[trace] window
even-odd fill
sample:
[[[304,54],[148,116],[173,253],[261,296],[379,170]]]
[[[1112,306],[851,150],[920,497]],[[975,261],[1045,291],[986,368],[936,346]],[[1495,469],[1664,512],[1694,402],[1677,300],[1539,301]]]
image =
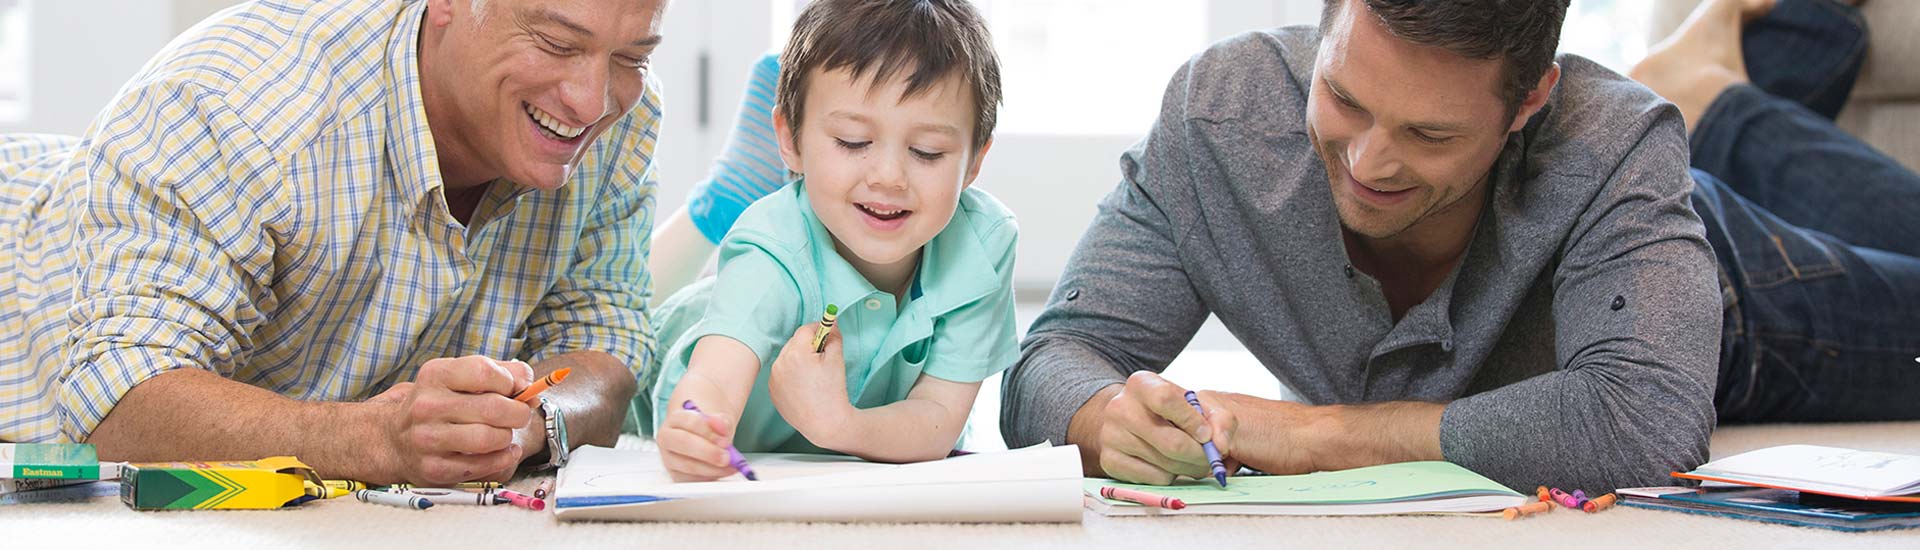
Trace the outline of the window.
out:
[[[1580,55],[1622,74],[1646,56],[1649,40],[1649,31],[1654,3],[1646,0],[1573,0],[1568,10],[1563,27],[1560,48],[1562,52]]]
[[[0,123],[17,123],[26,119],[29,86],[27,60],[27,24],[29,3],[25,0],[0,0]]]
[[[1143,135],[1150,127],[1166,84],[1176,67],[1206,46],[1209,0],[973,0],[987,21],[1001,59],[1004,96],[997,133],[1009,134]],[[773,0],[772,40],[776,47],[786,42],[793,20],[807,3],[803,0]]]

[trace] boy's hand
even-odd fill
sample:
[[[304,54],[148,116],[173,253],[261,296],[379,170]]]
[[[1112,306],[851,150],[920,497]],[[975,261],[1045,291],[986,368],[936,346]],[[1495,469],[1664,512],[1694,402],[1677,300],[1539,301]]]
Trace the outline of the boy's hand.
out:
[[[656,442],[664,465],[673,479],[678,482],[713,481],[739,473],[730,465],[725,447],[731,442],[734,427],[727,419],[676,408],[670,410],[656,435]]]
[[[809,323],[798,328],[773,363],[768,383],[770,397],[781,416],[812,443],[825,447],[838,438],[838,430],[846,425],[845,419],[855,412],[848,396],[841,338],[838,329],[829,333],[823,352],[814,352],[812,341],[817,325]]]

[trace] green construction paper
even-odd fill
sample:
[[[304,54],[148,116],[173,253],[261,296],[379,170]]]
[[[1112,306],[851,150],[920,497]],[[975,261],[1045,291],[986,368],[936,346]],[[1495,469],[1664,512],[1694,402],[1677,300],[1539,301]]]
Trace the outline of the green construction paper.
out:
[[[1190,506],[1217,504],[1272,504],[1276,505],[1327,504],[1354,504],[1411,501],[1445,497],[1485,495],[1522,495],[1506,487],[1457,465],[1442,460],[1391,464],[1347,470],[1283,476],[1231,476],[1223,489],[1212,479],[1179,481],[1169,486],[1131,484],[1105,479],[1089,478],[1083,481],[1087,493],[1097,497],[1099,488],[1113,486],[1178,498]],[[1122,506],[1137,505],[1129,502],[1103,499],[1107,503]]]

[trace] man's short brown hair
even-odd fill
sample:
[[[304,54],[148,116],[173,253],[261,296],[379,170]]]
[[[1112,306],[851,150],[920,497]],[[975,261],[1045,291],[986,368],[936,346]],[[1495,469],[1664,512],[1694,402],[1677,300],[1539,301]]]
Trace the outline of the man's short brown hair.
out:
[[[977,151],[991,139],[1001,95],[999,64],[983,17],[965,0],[815,0],[799,15],[780,60],[782,68],[777,87],[777,102],[796,140],[802,121],[809,74],[815,69],[826,71],[849,69],[857,78],[871,75],[873,84],[883,82],[906,70],[911,70],[902,100],[921,93],[952,73],[960,75],[972,92],[975,112],[972,146]]]
[[[1516,109],[1552,65],[1569,0],[1356,0],[1396,38],[1419,45],[1442,48],[1462,57],[1503,61],[1498,93],[1510,110]],[[1320,27],[1323,37],[1347,0],[1325,0]],[[1355,14],[1356,18],[1369,14]]]

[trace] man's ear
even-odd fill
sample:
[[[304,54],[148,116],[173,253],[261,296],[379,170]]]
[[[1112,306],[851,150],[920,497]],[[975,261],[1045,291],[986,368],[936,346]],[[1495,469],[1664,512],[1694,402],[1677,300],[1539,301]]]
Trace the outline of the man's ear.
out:
[[[772,115],[781,158],[790,172],[801,174],[805,172],[794,133],[790,131],[791,126],[785,114],[783,106],[776,106],[772,111]]]
[[[977,177],[982,166],[983,161],[994,142],[990,138],[972,155],[962,188],[971,186]]]
[[[1509,133],[1516,132],[1524,128],[1530,118],[1545,106],[1561,74],[1561,70],[1557,62],[1552,64],[1549,68],[1541,77],[1535,88],[1528,93],[1516,110],[1515,119],[1510,123]]]
[[[455,0],[427,0],[427,24],[438,27],[445,27],[451,23],[453,19],[453,12]]]

